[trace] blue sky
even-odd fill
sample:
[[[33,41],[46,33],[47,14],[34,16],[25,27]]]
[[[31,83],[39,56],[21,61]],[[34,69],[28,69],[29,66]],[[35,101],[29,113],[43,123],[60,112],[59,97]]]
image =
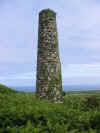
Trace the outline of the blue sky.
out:
[[[38,28],[38,14],[41,10],[46,8],[50,8],[57,12],[57,22],[58,32],[59,46],[60,56],[62,67],[62,73],[63,85],[100,85],[100,27],[100,14],[99,16],[100,8],[100,1],[98,0],[58,0],[42,0],[44,1],[38,0],[35,1],[31,0],[27,1],[23,0],[0,0],[0,83],[10,86],[35,86],[36,80],[36,64],[37,50]]]

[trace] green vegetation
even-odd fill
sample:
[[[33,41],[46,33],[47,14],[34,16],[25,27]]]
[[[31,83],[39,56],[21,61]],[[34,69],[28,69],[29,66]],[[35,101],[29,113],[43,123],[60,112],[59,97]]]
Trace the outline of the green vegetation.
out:
[[[100,92],[98,91],[80,92],[70,92],[65,95],[63,104],[58,104],[50,102],[43,100],[37,100],[35,97],[34,93],[32,93],[18,92],[4,86],[0,85],[0,133],[100,133]]]

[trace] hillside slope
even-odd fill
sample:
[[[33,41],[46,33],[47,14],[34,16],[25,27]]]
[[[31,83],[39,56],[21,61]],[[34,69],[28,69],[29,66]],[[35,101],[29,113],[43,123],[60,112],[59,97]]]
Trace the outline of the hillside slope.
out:
[[[17,92],[12,89],[7,87],[7,86],[0,84],[0,93],[6,93]]]
[[[64,99],[64,103],[62,104],[58,104],[46,101],[47,100],[37,100],[35,97],[34,93],[30,93],[20,92],[14,91],[6,86],[0,85],[0,133],[99,133],[100,131],[100,100],[99,98],[100,94],[97,98],[96,95],[88,96],[83,96],[78,93],[78,95],[75,94],[75,95],[67,93]]]

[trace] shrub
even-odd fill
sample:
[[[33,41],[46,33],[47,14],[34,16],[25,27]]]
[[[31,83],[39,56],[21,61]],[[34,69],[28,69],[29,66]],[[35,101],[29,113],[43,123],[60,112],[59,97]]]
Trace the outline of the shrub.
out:
[[[91,108],[95,107],[98,107],[100,104],[100,99],[98,98],[94,95],[92,96],[86,97],[85,104],[89,107],[93,107]]]

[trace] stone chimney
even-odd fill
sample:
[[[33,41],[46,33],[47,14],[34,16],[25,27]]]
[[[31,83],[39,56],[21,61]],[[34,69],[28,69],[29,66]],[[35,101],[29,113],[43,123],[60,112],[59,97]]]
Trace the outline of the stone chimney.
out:
[[[36,92],[36,96],[41,99],[47,99],[51,101],[55,101],[57,102],[61,101],[62,97],[62,82],[61,69],[61,65],[59,55],[58,38],[57,32],[56,17],[56,13],[53,11],[49,9],[44,9],[46,10],[42,10],[39,14],[39,23],[38,40],[38,50],[37,63],[37,67]]]

